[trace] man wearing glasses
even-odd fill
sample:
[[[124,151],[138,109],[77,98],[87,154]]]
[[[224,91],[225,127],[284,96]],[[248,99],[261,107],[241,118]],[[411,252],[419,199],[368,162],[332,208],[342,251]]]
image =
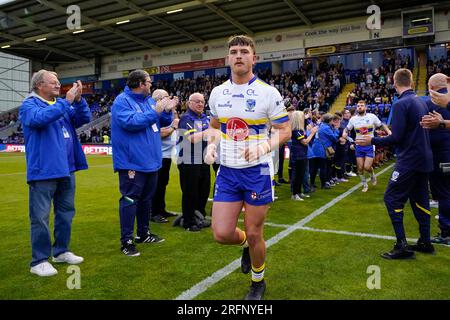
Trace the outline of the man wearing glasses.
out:
[[[175,106],[166,99],[156,102],[150,96],[151,81],[148,73],[142,70],[135,70],[129,74],[124,92],[117,96],[112,106],[111,128],[114,172],[118,172],[121,196],[119,203],[122,251],[126,256],[136,256],[140,255],[133,242],[134,221],[137,220],[137,229],[135,243],[157,243],[165,240],[150,232],[149,226],[151,207],[151,201],[156,189],[158,171],[162,165],[162,158],[160,128],[171,124],[173,117],[172,111]]]
[[[39,276],[53,276],[59,272],[48,262],[49,256],[53,256],[52,262],[59,263],[79,264],[83,262],[83,258],[69,251],[72,221],[75,214],[75,171],[87,169],[87,162],[76,133],[75,129],[90,121],[90,113],[87,103],[82,97],[82,83],[78,80],[67,93],[64,99],[58,98],[61,86],[56,73],[45,70],[40,70],[33,75],[31,81],[32,92],[23,102],[20,108],[19,117],[22,123],[25,138],[27,169],[27,181],[29,185],[29,206],[30,210],[32,258],[30,272]],[[55,218],[54,223],[54,242],[52,247],[49,225],[49,217],[53,200]]]
[[[187,111],[180,120],[179,125],[179,139],[178,141],[179,151],[177,164],[180,172],[180,183],[182,191],[182,198],[183,226],[187,231],[196,232],[200,231],[202,227],[210,226],[206,220],[199,225],[196,221],[195,216],[195,211],[198,210],[203,216],[207,216],[205,209],[210,190],[210,166],[203,161],[203,154],[207,145],[206,136],[211,132],[208,119],[204,112],[205,103],[204,96],[199,93],[193,93],[189,98]]]

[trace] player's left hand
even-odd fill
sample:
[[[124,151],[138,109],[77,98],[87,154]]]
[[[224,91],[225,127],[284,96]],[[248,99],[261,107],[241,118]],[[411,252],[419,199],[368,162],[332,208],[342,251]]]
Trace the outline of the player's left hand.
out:
[[[269,152],[270,152],[270,147],[269,142],[265,141],[257,145],[253,145],[244,149],[241,155],[245,158],[245,160],[249,162],[253,162]]]
[[[356,138],[355,143],[360,146],[366,146],[371,145],[371,143],[372,137],[368,135],[364,135]]]

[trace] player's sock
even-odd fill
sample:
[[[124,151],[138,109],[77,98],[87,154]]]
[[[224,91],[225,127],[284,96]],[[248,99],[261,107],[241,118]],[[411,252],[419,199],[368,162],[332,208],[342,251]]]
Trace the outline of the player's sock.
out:
[[[359,176],[363,185],[367,184],[365,175],[363,173],[362,175],[360,174]]]
[[[248,244],[247,237],[245,231],[239,230],[242,232],[243,236],[243,240],[239,245],[243,247],[243,248],[247,248],[249,246]]]
[[[251,269],[252,275],[252,282],[260,282],[264,280],[265,263],[263,263],[263,265],[259,267],[256,267],[252,265],[252,271]]]

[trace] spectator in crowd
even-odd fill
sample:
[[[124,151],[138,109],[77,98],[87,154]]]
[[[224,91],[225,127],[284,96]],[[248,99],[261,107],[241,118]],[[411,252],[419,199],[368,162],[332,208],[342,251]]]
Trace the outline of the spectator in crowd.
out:
[[[428,108],[425,102],[416,96],[412,88],[413,82],[412,72],[407,69],[401,68],[394,73],[394,84],[400,97],[393,110],[392,129],[392,134],[386,137],[372,137],[368,135],[362,135],[356,140],[357,144],[363,146],[371,144],[385,146],[391,144],[396,145],[397,160],[384,197],[385,202],[397,239],[396,243],[391,251],[381,254],[384,259],[406,259],[414,256],[414,251],[429,253],[435,252],[430,239],[430,215],[428,189],[428,173],[432,171],[433,167],[432,153],[430,145],[429,134],[427,130],[420,127],[421,118],[428,113]],[[409,246],[407,242],[403,222],[403,208],[409,198],[412,210],[419,225],[420,237],[416,245]]]
[[[151,221],[158,223],[165,223],[169,221],[167,218],[174,216],[176,216],[176,214],[167,211],[165,202],[166,188],[169,182],[170,174],[170,170],[172,162],[172,152],[175,146],[176,138],[176,131],[178,127],[179,120],[175,111],[173,109],[174,117],[173,122],[168,126],[162,127],[160,131],[162,150],[162,166],[158,171],[158,177],[156,189],[152,202],[152,214]],[[168,92],[162,89],[158,89],[153,92],[152,97],[157,103],[169,98]],[[172,102],[176,105],[178,105],[177,98]]]
[[[148,73],[138,69],[129,74],[125,91],[118,96],[114,102],[112,108],[111,127],[114,171],[118,172],[121,196],[119,203],[119,207],[121,234],[121,251],[128,256],[136,256],[140,254],[133,242],[134,223],[137,219],[137,229],[135,243],[156,243],[164,241],[164,239],[150,232],[149,226],[151,207],[151,201],[156,188],[158,171],[162,165],[162,158],[160,128],[170,125],[173,118],[172,111],[175,107],[167,98],[156,103],[150,96],[151,80]]]
[[[313,127],[310,131],[308,136],[305,127],[304,111],[294,111],[290,117],[292,132],[292,137],[291,135],[292,143],[290,153],[292,173],[291,184],[292,182],[292,199],[296,201],[303,201],[303,198],[309,198],[310,196],[306,193],[301,192],[302,187],[308,161],[307,157],[308,145],[318,128],[319,127]]]
[[[431,193],[438,202],[439,222],[440,233],[432,239],[432,242],[450,245],[450,174],[444,173],[440,165],[442,163],[450,163],[450,130],[445,129],[445,125],[438,128],[429,130],[430,142],[433,154],[433,171],[430,175],[430,185]],[[446,74],[438,73],[430,77],[428,84],[429,89],[443,94],[447,93]],[[440,114],[443,119],[450,120],[450,110],[438,106],[433,103],[429,97],[425,98],[430,114],[435,112]]]
[[[74,129],[90,121],[90,115],[87,103],[81,96],[82,92],[82,83],[78,80],[67,93],[65,99],[58,98],[61,87],[56,73],[45,70],[40,70],[33,75],[31,81],[32,92],[23,102],[20,108],[20,121],[22,122],[26,145],[27,179],[29,186],[29,205],[30,211],[32,258],[30,272],[41,276],[51,276],[57,274],[57,270],[48,262],[49,256],[53,256],[52,262],[59,263],[79,264],[83,262],[83,258],[72,253],[69,249],[72,222],[75,212],[75,171],[87,169],[86,159]],[[52,246],[49,228],[49,218],[52,200],[55,214],[54,232],[55,238]]]
[[[332,148],[335,143],[337,143],[339,135],[339,131],[333,128],[331,122],[333,118],[333,115],[327,113],[322,117],[322,121],[316,134],[312,147],[313,159],[310,163],[312,164],[310,170],[310,182],[311,186],[314,186],[317,173],[320,169],[321,189],[332,189],[329,181],[328,163],[327,161],[331,154],[327,152],[327,148]]]
[[[182,202],[183,226],[187,231],[198,232],[202,228],[210,226],[209,221],[205,220],[199,225],[195,218],[195,210],[199,211],[206,218],[206,205],[210,190],[210,166],[204,162],[203,156],[207,143],[205,138],[210,132],[208,119],[204,112],[205,101],[203,95],[197,92],[192,94],[189,98],[188,105],[188,110],[181,118],[179,124],[179,138],[178,143],[180,148],[179,150],[178,167],[180,174],[180,182],[182,193]]]

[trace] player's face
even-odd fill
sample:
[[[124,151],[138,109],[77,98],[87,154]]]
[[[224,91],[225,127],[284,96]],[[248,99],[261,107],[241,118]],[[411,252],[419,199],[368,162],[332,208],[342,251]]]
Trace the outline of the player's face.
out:
[[[357,110],[358,114],[363,115],[366,113],[366,107],[365,103],[358,103],[357,108]]]
[[[241,46],[237,45],[229,48],[228,60],[232,73],[233,73],[239,76],[243,76],[247,74],[252,72],[252,68],[256,61],[256,56],[250,46]]]

